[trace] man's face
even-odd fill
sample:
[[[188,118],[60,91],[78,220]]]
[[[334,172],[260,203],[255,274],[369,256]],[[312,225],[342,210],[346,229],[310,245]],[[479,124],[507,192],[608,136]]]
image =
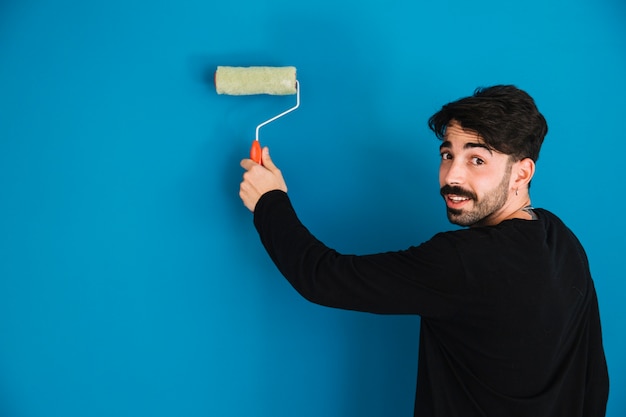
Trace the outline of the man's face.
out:
[[[512,163],[509,156],[488,148],[482,139],[476,132],[464,131],[458,123],[452,121],[447,127],[445,137],[440,147],[441,157],[439,176],[441,192],[446,204],[448,219],[452,223],[464,226],[476,226],[496,224],[502,220],[504,208],[511,192],[511,175]]]

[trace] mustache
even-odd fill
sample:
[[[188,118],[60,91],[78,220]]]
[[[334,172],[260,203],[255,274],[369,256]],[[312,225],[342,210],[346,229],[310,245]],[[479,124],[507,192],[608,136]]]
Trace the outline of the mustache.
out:
[[[450,194],[457,195],[463,197],[467,197],[467,198],[475,200],[476,199],[476,195],[470,191],[469,191],[457,186],[444,185],[440,190],[440,194],[443,196]]]

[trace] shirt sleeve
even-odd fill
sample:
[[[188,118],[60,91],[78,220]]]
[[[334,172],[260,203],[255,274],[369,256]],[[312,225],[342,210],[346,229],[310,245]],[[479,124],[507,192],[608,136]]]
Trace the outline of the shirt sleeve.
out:
[[[254,222],[263,244],[278,269],[298,292],[309,301],[330,307],[382,314],[418,314],[426,317],[439,318],[452,315],[459,311],[465,286],[463,268],[452,240],[444,233],[437,235],[427,242],[403,251],[389,252],[371,255],[344,255],[328,247],[313,236],[298,218],[286,193],[279,191],[272,191],[262,196],[254,210]]]

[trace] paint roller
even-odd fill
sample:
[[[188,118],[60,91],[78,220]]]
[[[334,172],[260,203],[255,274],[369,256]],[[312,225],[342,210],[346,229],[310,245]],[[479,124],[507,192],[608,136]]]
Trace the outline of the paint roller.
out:
[[[236,95],[255,95],[259,94],[280,95],[291,95],[296,94],[296,105],[258,125],[256,129],[256,135],[250,151],[250,158],[256,162],[261,164],[261,147],[259,139],[259,132],[260,128],[291,112],[300,106],[300,92],[299,83],[296,79],[296,68],[292,66],[280,67],[257,66],[246,67],[218,66],[214,78],[217,94]]]

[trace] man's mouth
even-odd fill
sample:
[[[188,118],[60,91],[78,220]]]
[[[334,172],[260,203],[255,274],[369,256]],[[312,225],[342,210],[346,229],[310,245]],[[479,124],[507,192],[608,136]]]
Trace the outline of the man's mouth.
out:
[[[446,203],[446,204],[449,208],[454,209],[458,209],[462,208],[465,204],[471,200],[471,198],[464,196],[450,194],[446,194],[444,195]]]
[[[459,209],[465,205],[468,202],[475,199],[475,196],[471,192],[455,186],[444,185],[441,189],[441,194],[444,198],[448,207],[455,209]]]
[[[467,197],[451,195],[450,195],[445,196],[454,203],[457,203],[469,200],[469,198]]]

